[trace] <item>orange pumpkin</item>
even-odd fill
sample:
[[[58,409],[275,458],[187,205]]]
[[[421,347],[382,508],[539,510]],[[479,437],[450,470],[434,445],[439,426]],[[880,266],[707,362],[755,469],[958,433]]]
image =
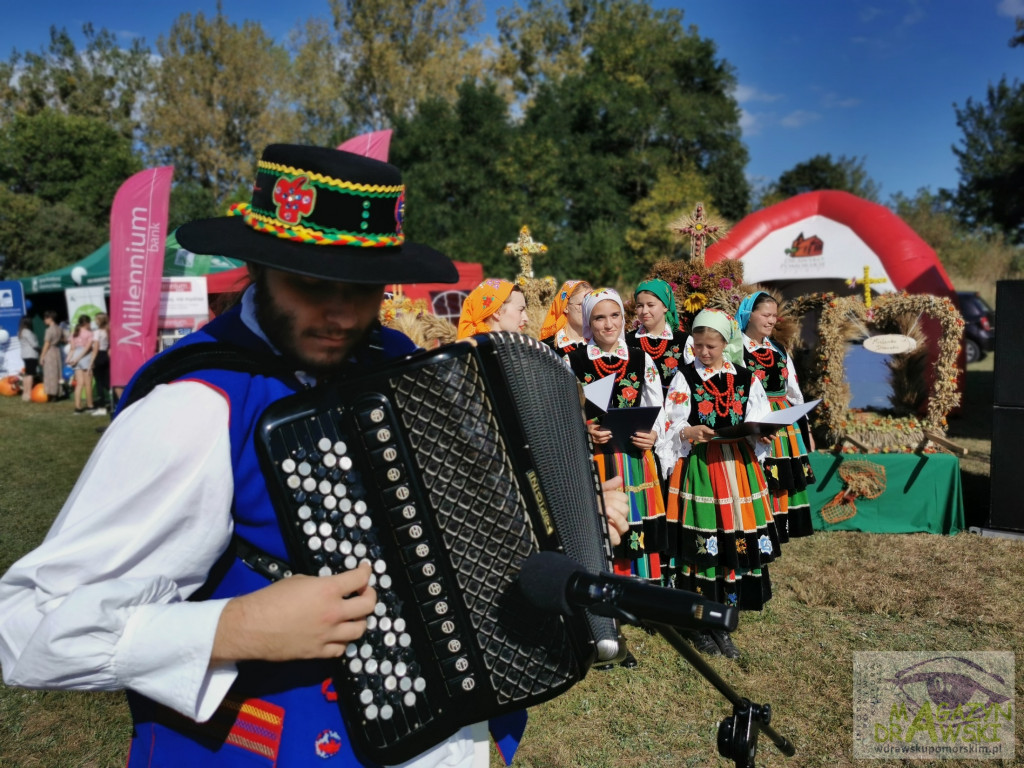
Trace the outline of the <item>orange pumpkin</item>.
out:
[[[45,391],[44,384],[41,382],[33,386],[30,397],[32,402],[39,403],[44,403],[48,402],[48,397]]]
[[[19,378],[16,376],[8,376],[0,379],[0,395],[7,396],[14,396],[20,394],[21,391]]]

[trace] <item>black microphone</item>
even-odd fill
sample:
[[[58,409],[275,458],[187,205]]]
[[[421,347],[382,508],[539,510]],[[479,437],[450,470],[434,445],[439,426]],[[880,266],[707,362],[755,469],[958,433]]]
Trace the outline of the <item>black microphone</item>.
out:
[[[646,584],[629,577],[590,573],[569,557],[555,552],[545,551],[530,555],[523,563],[518,579],[521,591],[534,607],[547,612],[572,616],[576,607],[581,607],[594,614],[615,618],[628,623],[638,623],[642,620],[688,629],[710,630],[714,629],[735,630],[739,611],[735,608],[707,600],[696,593]]]

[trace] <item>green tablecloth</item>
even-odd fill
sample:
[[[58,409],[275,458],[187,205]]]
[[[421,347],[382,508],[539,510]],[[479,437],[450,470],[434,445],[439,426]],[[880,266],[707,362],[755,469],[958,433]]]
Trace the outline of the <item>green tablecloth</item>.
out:
[[[941,453],[920,455],[912,454],[845,454],[838,456],[828,453],[812,453],[810,457],[817,481],[808,488],[814,527],[818,530],[851,530],[869,532],[899,533],[922,532],[953,534],[965,528],[965,522],[959,462],[957,456]],[[855,460],[872,462],[885,468],[886,486],[884,493],[875,499],[855,498],[856,513],[852,518],[833,524],[826,523],[821,516],[820,509],[844,489],[844,483],[838,471],[843,462]]]

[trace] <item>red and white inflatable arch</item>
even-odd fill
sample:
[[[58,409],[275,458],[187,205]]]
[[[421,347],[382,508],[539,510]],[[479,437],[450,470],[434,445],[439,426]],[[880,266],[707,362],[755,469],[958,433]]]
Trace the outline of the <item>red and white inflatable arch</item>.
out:
[[[710,264],[723,259],[743,259],[745,283],[760,283],[863,278],[864,268],[869,267],[871,278],[884,277],[887,282],[873,285],[875,292],[904,290],[910,293],[927,293],[956,299],[954,287],[933,250],[901,219],[886,207],[841,191],[815,191],[796,196],[745,217],[724,238],[706,250],[706,263]]]

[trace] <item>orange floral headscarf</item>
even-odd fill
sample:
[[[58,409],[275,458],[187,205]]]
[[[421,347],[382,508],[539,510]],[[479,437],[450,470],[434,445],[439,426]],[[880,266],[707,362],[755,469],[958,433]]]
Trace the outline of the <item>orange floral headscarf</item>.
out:
[[[486,320],[498,310],[510,296],[515,284],[501,279],[491,278],[485,280],[470,293],[464,301],[458,325],[457,336],[458,341],[480,333],[486,333],[490,331],[490,327]]]
[[[539,337],[542,340],[553,336],[568,323],[566,311],[569,299],[578,285],[586,283],[580,280],[568,280],[563,284],[550,305],[548,312],[543,322]]]

